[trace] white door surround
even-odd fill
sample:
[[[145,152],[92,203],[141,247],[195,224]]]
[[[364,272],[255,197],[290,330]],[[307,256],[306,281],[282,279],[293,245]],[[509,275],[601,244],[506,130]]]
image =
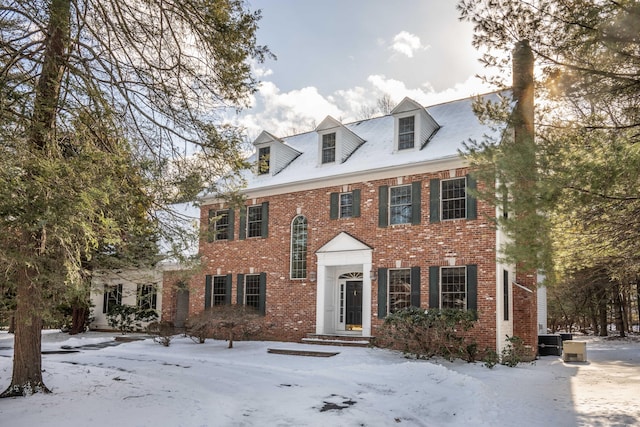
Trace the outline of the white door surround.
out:
[[[370,273],[372,266],[372,248],[345,232],[341,232],[317,251],[317,289],[316,312],[316,334],[325,334],[348,333],[340,329],[339,320],[340,303],[339,299],[339,278],[342,274],[358,272],[362,274],[362,330],[355,332],[367,337],[371,335],[371,326],[372,286]]]

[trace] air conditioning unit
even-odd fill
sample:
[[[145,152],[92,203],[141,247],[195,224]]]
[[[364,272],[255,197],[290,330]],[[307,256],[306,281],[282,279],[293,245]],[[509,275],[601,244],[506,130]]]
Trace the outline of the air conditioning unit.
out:
[[[562,357],[564,362],[587,362],[586,342],[574,341],[565,341],[563,344],[564,349]]]
[[[561,336],[557,334],[547,334],[543,335],[538,335],[538,356],[548,356],[550,355],[561,356],[563,349],[563,344]]]

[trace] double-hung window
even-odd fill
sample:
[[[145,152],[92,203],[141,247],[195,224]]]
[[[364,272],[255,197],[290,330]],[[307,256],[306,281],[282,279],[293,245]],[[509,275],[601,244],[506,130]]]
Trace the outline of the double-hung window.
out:
[[[262,214],[262,206],[251,206],[247,208],[247,237],[260,237],[262,233],[262,223],[263,219]]]
[[[443,267],[440,272],[441,292],[441,309],[461,309],[466,310],[467,306],[466,267]]]
[[[151,284],[138,284],[137,287],[137,304],[138,308],[143,309],[156,309],[157,301],[157,289],[155,285]]]
[[[269,174],[270,170],[270,147],[263,147],[258,149],[258,174],[261,175],[265,174]]]
[[[391,187],[389,193],[389,224],[400,224],[411,223],[412,215],[412,194],[410,185],[402,185],[404,186]]]
[[[389,269],[388,301],[389,311],[391,313],[411,306],[411,278],[410,269]]]
[[[251,274],[238,274],[237,279],[237,291],[236,300],[238,305],[245,305],[257,309],[260,314],[264,315],[266,312],[266,273],[262,272],[263,273]]]
[[[209,241],[229,240],[233,240],[233,210],[210,210],[209,215],[210,227],[209,225],[210,234]]]
[[[336,154],[336,133],[335,132],[322,135],[322,164],[331,163],[335,162]]]
[[[239,232],[239,239],[243,240],[247,238],[257,237],[268,238],[268,222],[269,202],[264,202],[260,204],[249,206],[244,206],[240,209]]]
[[[226,275],[207,275],[205,278],[205,309],[215,306],[229,304],[231,303],[232,274],[228,274]]]
[[[467,265],[463,266],[433,266],[429,268],[429,308],[472,310],[477,310],[478,278],[478,270],[477,265]]]
[[[394,268],[396,269],[382,268],[378,268],[378,318],[383,319],[387,314],[410,307],[420,307],[421,287],[421,269],[417,266],[407,268]]]
[[[403,224],[420,224],[421,220],[421,181],[415,181],[410,184],[391,187],[385,185],[379,187],[379,227],[386,227],[390,225]]]
[[[353,199],[353,195],[352,191],[347,193],[341,193],[339,199],[339,218],[348,218],[353,217],[353,210],[354,206]]]
[[[476,189],[476,180],[470,175],[449,179],[439,179],[435,178],[430,180],[430,199],[429,203],[430,213],[429,215],[431,223],[447,220],[465,219],[470,220],[477,219],[477,201],[472,192]]]
[[[355,218],[360,216],[360,195],[361,191],[358,189],[353,189],[355,190],[340,193],[336,192],[330,194],[330,219],[347,218]]]
[[[465,218],[466,216],[466,178],[462,178],[450,179],[441,181],[442,213],[442,219],[445,220]]]
[[[123,284],[118,284],[116,285],[104,285],[103,309],[103,313],[107,313],[116,306],[122,304],[122,296]]]
[[[252,307],[259,310],[260,304],[260,275],[256,274],[245,275],[244,302],[246,306]]]
[[[414,148],[415,142],[415,116],[411,116],[398,119],[398,150],[401,150]]]

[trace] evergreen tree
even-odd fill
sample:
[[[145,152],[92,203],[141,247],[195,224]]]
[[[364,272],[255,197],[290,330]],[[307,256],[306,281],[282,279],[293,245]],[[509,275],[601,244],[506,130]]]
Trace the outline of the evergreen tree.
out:
[[[507,54],[517,43],[527,40],[536,60],[536,139],[533,151],[527,154],[536,167],[536,184],[527,189],[528,197],[516,198],[517,189],[507,187],[521,169],[518,159],[523,157],[510,143],[498,146],[489,140],[470,143],[469,159],[499,181],[499,192],[495,202],[504,203],[508,210],[523,208],[513,205],[514,200],[524,200],[528,211],[537,213],[541,219],[536,226],[521,230],[534,245],[519,247],[508,245],[505,252],[513,260],[563,275],[585,268],[599,266],[602,259],[606,259],[611,276],[637,276],[640,256],[640,224],[637,217],[640,212],[640,181],[638,140],[640,131],[640,3],[632,0],[595,2],[586,0],[492,0],[488,1],[459,1],[460,18],[471,22],[475,25],[474,45],[485,51],[482,60],[488,68],[503,71],[494,75],[504,75],[509,63]],[[509,119],[507,109],[484,105],[477,108],[484,116],[500,120]],[[496,219],[508,232],[516,228],[514,217]],[[499,77],[488,78],[502,89],[509,85]]]
[[[247,11],[242,0],[136,0],[130,1],[0,0],[0,252],[1,280],[16,290],[16,328],[12,382],[2,396],[18,396],[47,390],[41,376],[41,329],[43,317],[71,287],[82,285],[84,268],[98,254],[129,254],[132,258],[154,244],[158,229],[150,214],[178,200],[188,200],[222,176],[231,176],[243,165],[240,130],[221,125],[221,112],[241,107],[258,84],[251,74],[250,60],[262,61],[269,51],[254,40],[260,13]],[[184,160],[192,154],[197,161]]]

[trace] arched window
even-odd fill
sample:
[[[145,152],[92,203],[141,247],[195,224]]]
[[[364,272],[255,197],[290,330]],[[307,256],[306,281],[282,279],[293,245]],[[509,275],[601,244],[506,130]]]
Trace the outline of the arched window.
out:
[[[294,279],[303,279],[307,277],[307,221],[306,217],[299,215],[293,219],[291,227],[291,278]]]

